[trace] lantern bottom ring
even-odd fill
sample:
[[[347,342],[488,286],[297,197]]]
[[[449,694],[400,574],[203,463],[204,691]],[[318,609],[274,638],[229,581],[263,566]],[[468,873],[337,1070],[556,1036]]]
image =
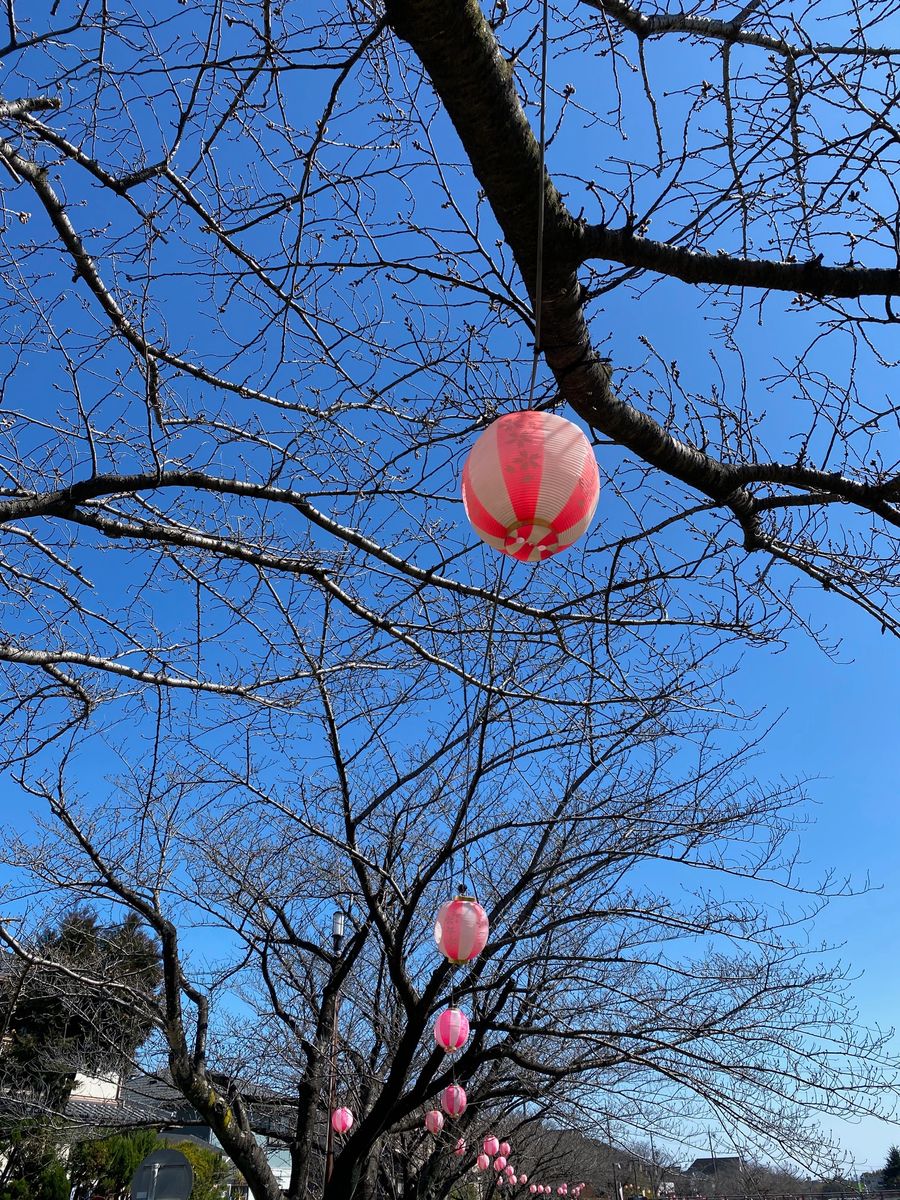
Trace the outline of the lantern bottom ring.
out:
[[[506,529],[505,545],[507,549],[518,550],[527,544],[543,553],[553,552],[558,545],[558,538],[553,530],[549,526],[536,522],[521,523],[517,521]]]

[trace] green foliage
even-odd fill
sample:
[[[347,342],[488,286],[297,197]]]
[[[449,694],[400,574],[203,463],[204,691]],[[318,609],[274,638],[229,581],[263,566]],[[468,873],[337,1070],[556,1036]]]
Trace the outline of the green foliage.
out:
[[[57,928],[45,930],[35,940],[34,950],[43,962],[38,966],[17,961],[6,964],[0,979],[0,1004],[9,1012],[5,1032],[9,1038],[1,1060],[4,1085],[20,1094],[26,1091],[42,1098],[57,1111],[65,1105],[77,1070],[93,1073],[114,1068],[131,1056],[150,1031],[150,1021],[133,998],[119,994],[110,984],[124,984],[142,995],[151,995],[162,978],[155,944],[142,929],[136,916],[130,913],[121,923],[104,925],[93,911],[78,907],[67,914]],[[73,970],[84,976],[72,978]]]
[[[60,1121],[79,1070],[90,1073],[113,1070],[132,1057],[151,1029],[148,1011],[139,1001],[158,989],[161,979],[157,948],[133,913],[119,923],[104,924],[94,911],[75,907],[55,927],[44,930],[31,941],[35,962],[5,955],[0,962],[0,1005],[4,1038],[0,1066],[0,1090],[16,1098],[18,1111],[0,1120],[0,1155],[7,1155],[6,1188],[21,1184],[16,1200],[27,1200],[28,1196],[55,1198]],[[133,992],[124,994],[117,985],[124,985]]]
[[[190,1162],[194,1172],[194,1182],[190,1200],[220,1200],[227,1195],[227,1186],[231,1170],[228,1160],[215,1151],[193,1142],[172,1142],[172,1148],[179,1150]]]
[[[891,1146],[881,1175],[881,1187],[888,1189],[893,1189],[900,1188],[900,1149],[896,1146]]]
[[[139,1130],[79,1143],[73,1149],[70,1158],[71,1184],[80,1190],[89,1188],[104,1195],[116,1195],[127,1187],[137,1167],[150,1152],[160,1144],[154,1130]]]
[[[55,1161],[49,1163],[39,1170],[33,1177],[11,1179],[0,1192],[0,1200],[68,1200],[70,1193],[70,1187],[67,1174],[62,1164]]]

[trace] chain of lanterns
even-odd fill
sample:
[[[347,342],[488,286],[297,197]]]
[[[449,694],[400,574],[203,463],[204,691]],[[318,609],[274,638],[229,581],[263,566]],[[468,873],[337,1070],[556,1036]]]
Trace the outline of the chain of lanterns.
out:
[[[465,461],[462,479],[462,497],[466,514],[476,534],[488,545],[521,562],[539,563],[563,551],[586,532],[598,505],[600,486],[596,460],[587,437],[575,424],[552,413],[528,410],[507,414],[494,421],[477,439]],[[485,946],[490,928],[486,912],[473,897],[460,895],[440,907],[433,932],[439,951],[456,966],[473,960]],[[528,1175],[518,1174],[508,1160],[511,1146],[489,1135],[475,1163],[481,1172],[494,1165],[497,1187],[528,1184]],[[442,1011],[434,1025],[435,1042],[449,1055],[462,1048],[469,1036],[469,1019],[455,1006]],[[443,1089],[440,1108],[426,1112],[424,1126],[434,1136],[441,1135],[446,1117],[460,1117],[468,1106],[465,1088],[454,1083]],[[330,1116],[334,1132],[342,1137],[351,1130],[355,1117],[348,1107],[336,1108]],[[552,1195],[552,1185],[530,1183],[531,1194]],[[458,1138],[453,1152],[460,1157],[466,1152],[465,1139]],[[570,1195],[567,1182],[556,1187],[557,1196]],[[578,1197],[585,1184],[573,1185],[571,1195]]]

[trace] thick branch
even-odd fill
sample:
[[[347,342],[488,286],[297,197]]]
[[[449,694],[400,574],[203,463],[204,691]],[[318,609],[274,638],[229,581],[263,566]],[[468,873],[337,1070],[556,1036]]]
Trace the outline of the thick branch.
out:
[[[866,268],[851,266],[825,266],[818,258],[802,263],[756,260],[724,254],[714,256],[666,243],[641,238],[627,227],[616,229],[598,225],[584,228],[582,259],[600,258],[670,276],[691,284],[708,284],[792,292],[798,294],[851,298],[900,295],[900,268]]]
[[[737,18],[729,21],[708,17],[689,15],[682,11],[673,13],[659,13],[649,17],[623,0],[582,0],[589,6],[611,17],[641,40],[666,34],[687,35],[700,39],[753,46],[792,58],[828,56],[860,56],[872,59],[886,59],[900,56],[900,47],[873,47],[865,44],[791,43],[785,39],[745,28],[743,23],[751,6],[747,6]]]

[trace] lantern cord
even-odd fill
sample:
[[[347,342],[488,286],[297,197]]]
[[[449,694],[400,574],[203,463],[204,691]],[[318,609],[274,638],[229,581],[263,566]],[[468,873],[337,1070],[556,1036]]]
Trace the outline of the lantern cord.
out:
[[[487,695],[479,724],[478,745],[478,765],[483,758],[485,740],[494,694],[494,679],[493,650],[498,604],[503,585],[504,571],[507,561],[506,556],[502,556],[498,567],[497,578],[490,604],[487,638],[481,672],[483,682],[486,675]],[[470,785],[464,800],[462,824],[462,841],[463,873],[461,891],[464,891],[469,880],[469,809],[474,796],[474,786]]]
[[[533,402],[539,357],[541,352],[543,273],[545,210],[546,101],[548,48],[549,0],[543,0],[542,18],[539,137],[539,191],[534,302],[533,306],[534,328],[534,348],[528,400],[530,406]]]

